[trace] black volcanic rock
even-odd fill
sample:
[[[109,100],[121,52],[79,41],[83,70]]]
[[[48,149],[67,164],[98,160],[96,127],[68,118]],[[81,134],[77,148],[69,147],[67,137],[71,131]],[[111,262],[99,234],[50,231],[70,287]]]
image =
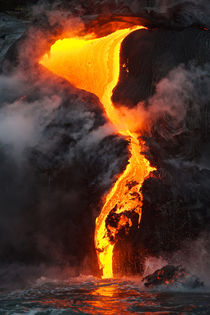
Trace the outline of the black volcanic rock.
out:
[[[193,289],[202,287],[205,285],[197,277],[186,272],[186,270],[180,266],[167,265],[162,268],[158,270],[157,269],[154,273],[143,278],[144,285],[149,288],[155,288],[159,286],[164,286],[168,287],[170,286],[181,287],[189,289]]]
[[[162,251],[170,253],[180,248],[181,244],[184,239],[195,239],[204,228],[208,230],[210,222],[209,201],[209,183],[210,170],[205,170],[201,171],[195,167],[180,168],[168,169],[166,165],[165,171],[166,175],[164,177],[148,179],[143,186],[144,202],[140,238],[145,247],[150,249],[150,253],[155,254]]]
[[[0,12],[0,65],[2,61],[10,46],[12,46],[23,34],[26,31],[28,22],[24,21]]]
[[[95,219],[99,212],[102,197],[107,189],[112,185],[114,176],[120,173],[125,166],[128,158],[127,141],[109,131],[103,111],[96,97],[84,91],[79,91],[66,81],[58,78],[38,67],[33,74],[33,80],[29,77],[11,77],[11,84],[7,93],[9,100],[13,92],[13,100],[10,104],[5,98],[0,111],[1,128],[0,161],[0,202],[4,210],[1,214],[0,233],[0,254],[1,262],[5,264],[11,263],[34,264],[44,263],[53,264],[71,264],[78,272],[86,258],[86,268],[97,268],[93,238]],[[25,86],[24,95],[16,97],[13,85]],[[6,127],[11,118],[13,122],[10,129]],[[9,135],[5,134],[5,127]]]
[[[198,66],[200,66],[210,62],[210,31],[206,31],[198,27],[190,27],[180,31],[169,30],[164,28],[137,31],[132,33],[123,41],[121,53],[121,67],[120,76],[118,84],[114,90],[113,98],[112,98],[115,103],[123,104],[133,108],[139,101],[144,101],[150,97],[155,93],[156,85],[162,78],[166,77],[171,70],[181,64],[189,65],[192,62]]]

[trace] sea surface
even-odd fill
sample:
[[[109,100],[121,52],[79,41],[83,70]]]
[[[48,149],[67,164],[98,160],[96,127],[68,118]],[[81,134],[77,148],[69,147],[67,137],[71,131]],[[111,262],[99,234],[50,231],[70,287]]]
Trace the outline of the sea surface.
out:
[[[160,288],[154,291],[144,288],[140,280],[99,280],[92,277],[81,277],[62,282],[55,281],[51,282],[44,281],[27,289],[11,291],[0,290],[0,315],[14,315],[21,314],[38,315],[45,314],[49,315],[74,314],[169,314],[210,314],[210,294],[203,289],[200,291],[186,291],[180,288],[170,289]]]

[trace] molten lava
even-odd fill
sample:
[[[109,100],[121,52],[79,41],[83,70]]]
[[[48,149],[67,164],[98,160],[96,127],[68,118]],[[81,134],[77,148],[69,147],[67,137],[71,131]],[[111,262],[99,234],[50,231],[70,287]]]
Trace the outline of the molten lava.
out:
[[[113,277],[112,261],[114,245],[117,239],[117,235],[119,230],[124,227],[129,228],[132,224],[132,220],[125,215],[130,211],[135,211],[139,216],[139,224],[141,219],[142,197],[140,189],[145,179],[153,169],[146,158],[141,153],[142,144],[137,131],[139,127],[135,116],[129,115],[129,109],[125,109],[115,108],[111,100],[112,92],[118,81],[120,70],[120,50],[122,41],[127,35],[136,30],[144,28],[143,26],[139,26],[119,30],[100,38],[94,38],[90,35],[82,37],[74,37],[56,41],[52,46],[49,54],[44,55],[40,61],[41,64],[57,75],[65,78],[78,88],[96,94],[103,105],[107,116],[115,127],[118,133],[126,137],[130,140],[129,150],[131,155],[127,166],[124,172],[120,175],[109,193],[107,194],[105,203],[100,214],[96,220],[95,237],[95,246],[97,253],[99,267],[103,273],[103,278],[109,278]],[[118,215],[119,219],[115,226],[108,224],[108,217],[112,213]]]

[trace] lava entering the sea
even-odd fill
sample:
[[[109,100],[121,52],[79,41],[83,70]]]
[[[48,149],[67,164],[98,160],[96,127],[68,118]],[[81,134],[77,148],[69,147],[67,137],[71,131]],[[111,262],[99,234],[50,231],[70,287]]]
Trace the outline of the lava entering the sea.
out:
[[[107,195],[105,202],[100,214],[96,220],[95,235],[95,246],[97,254],[99,266],[103,274],[103,278],[109,278],[113,277],[113,271],[112,262],[114,245],[117,240],[117,236],[121,228],[128,229],[133,224],[128,214],[131,210],[138,214],[140,224],[142,204],[142,197],[140,189],[145,179],[154,168],[150,166],[149,162],[141,152],[141,149],[143,144],[139,137],[140,135],[136,127],[136,117],[125,113],[125,109],[116,108],[112,102],[112,92],[118,81],[120,70],[120,52],[121,44],[125,37],[135,30],[145,29],[141,26],[136,26],[117,30],[106,36],[98,38],[94,38],[92,34],[58,40],[51,46],[50,53],[43,56],[40,61],[41,64],[57,75],[65,78],[78,88],[95,94],[103,105],[108,118],[115,127],[117,132],[127,138],[130,142],[129,148],[130,152],[130,158],[127,166],[123,173],[119,176],[114,185]],[[116,220],[109,220],[112,217],[117,218]],[[114,225],[110,222],[114,221]]]

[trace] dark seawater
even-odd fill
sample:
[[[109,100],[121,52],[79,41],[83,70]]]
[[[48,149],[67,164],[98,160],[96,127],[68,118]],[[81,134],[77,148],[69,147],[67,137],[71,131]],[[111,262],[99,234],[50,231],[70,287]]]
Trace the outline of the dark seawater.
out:
[[[79,277],[81,278],[72,279],[65,283],[60,283],[56,281],[47,283],[46,280],[28,289],[22,290],[10,291],[0,290],[0,315],[9,315],[26,314],[33,315],[50,314],[54,315],[69,314],[210,314],[210,294],[204,291],[185,291],[180,289],[164,291],[160,289],[157,291],[146,290],[139,280],[100,280],[89,277]]]

